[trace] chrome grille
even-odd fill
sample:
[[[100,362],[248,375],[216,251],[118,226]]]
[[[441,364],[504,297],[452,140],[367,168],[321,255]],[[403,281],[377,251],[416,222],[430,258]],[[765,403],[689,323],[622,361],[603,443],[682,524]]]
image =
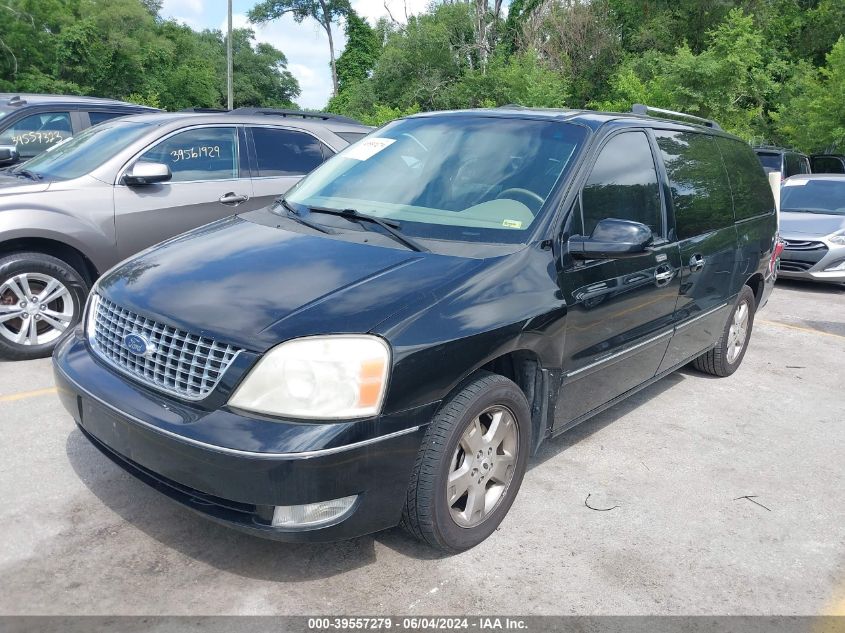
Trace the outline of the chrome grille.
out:
[[[827,247],[823,242],[807,240],[787,240],[784,240],[786,250],[809,250],[826,249]]]
[[[92,347],[96,353],[116,368],[150,386],[185,399],[196,400],[206,397],[216,386],[231,363],[241,349],[168,326],[125,309],[102,297],[92,298],[93,321],[89,337]],[[149,346],[146,354],[138,355],[128,350],[125,344],[126,337],[133,334],[142,337]]]

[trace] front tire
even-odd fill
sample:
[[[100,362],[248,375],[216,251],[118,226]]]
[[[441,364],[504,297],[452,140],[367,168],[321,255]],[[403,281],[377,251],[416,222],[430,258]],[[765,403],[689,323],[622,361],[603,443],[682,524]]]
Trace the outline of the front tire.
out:
[[[750,288],[744,285],[739,295],[733,311],[726,324],[721,337],[714,348],[693,361],[693,366],[700,371],[714,376],[725,377],[732,375],[739,367],[747,350],[753,326],[756,307],[756,297]]]
[[[525,473],[529,454],[531,427],[530,409],[524,394],[516,384],[502,376],[484,372],[468,382],[458,393],[445,402],[428,427],[413,472],[403,513],[402,526],[415,537],[436,548],[449,552],[459,552],[473,547],[487,538],[499,525],[512,505]]]
[[[80,320],[89,287],[79,272],[62,260],[40,253],[30,252],[10,255],[0,259],[0,360],[26,360],[49,356],[55,347],[76,325]]]

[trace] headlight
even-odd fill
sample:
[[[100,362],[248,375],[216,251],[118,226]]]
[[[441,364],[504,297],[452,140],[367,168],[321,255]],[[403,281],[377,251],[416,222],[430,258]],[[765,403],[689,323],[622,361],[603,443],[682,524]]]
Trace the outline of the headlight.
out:
[[[828,238],[831,243],[838,245],[845,245],[845,232],[838,232]]]
[[[283,343],[269,351],[250,372],[229,401],[230,406],[254,412],[289,417],[322,419],[359,418],[379,413],[385,392],[390,359],[390,351],[387,343],[378,337],[366,335],[332,335],[296,339]]]
[[[97,312],[100,301],[100,297],[96,291],[96,285],[89,295],[85,315],[85,336],[92,341],[95,334],[95,325]]]

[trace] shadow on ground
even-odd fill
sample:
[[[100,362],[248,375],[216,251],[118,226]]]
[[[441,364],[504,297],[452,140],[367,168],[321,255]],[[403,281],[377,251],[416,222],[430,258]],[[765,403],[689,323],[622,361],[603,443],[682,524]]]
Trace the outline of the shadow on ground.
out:
[[[281,543],[244,534],[212,522],[171,501],[122,471],[87,441],[77,428],[67,438],[66,451],[70,464],[82,482],[108,508],[129,524],[165,546],[220,570],[246,577],[276,582],[293,582],[326,578],[372,564],[376,561],[375,541],[403,556],[423,560],[435,560],[446,556],[408,537],[401,529],[395,528],[373,535],[336,543],[298,544]],[[623,416],[648,403],[651,399],[687,378],[683,373],[674,373],[615,406],[544,444],[529,464],[529,469],[557,456]]]

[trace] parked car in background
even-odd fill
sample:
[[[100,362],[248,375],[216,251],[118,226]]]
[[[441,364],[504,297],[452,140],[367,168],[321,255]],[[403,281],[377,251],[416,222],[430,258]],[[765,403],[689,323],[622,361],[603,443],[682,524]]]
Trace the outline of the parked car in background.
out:
[[[298,117],[254,114],[202,114],[156,113],[112,120],[91,128],[0,175],[0,358],[23,359],[49,355],[59,338],[79,321],[88,289],[102,272],[130,255],[177,234],[237,212],[249,211],[266,206],[305,174],[371,128],[327,115],[303,113]]]
[[[810,156],[812,173],[820,173],[845,174],[845,156],[832,154],[816,154]]]
[[[727,377],[741,365],[757,311],[770,294],[777,219],[770,184],[749,145],[709,122],[699,125],[644,116],[512,107],[422,114],[390,123],[320,166],[273,206],[205,226],[139,254],[102,276],[90,297],[85,324],[55,350],[54,366],[61,399],[88,439],[125,470],[203,515],[260,536],[293,541],[345,539],[401,524],[433,547],[455,552],[474,546],[494,532],[515,499],[530,455],[544,442],[691,361],[704,373]]]
[[[828,175],[794,176],[784,181],[781,191],[781,235],[785,242],[785,248],[780,261],[780,277],[826,282],[845,282],[845,175]]]
[[[780,172],[782,180],[794,175],[811,173],[811,168],[808,156],[799,152],[793,150],[771,146],[755,146],[754,151],[767,173],[772,172]]]
[[[92,126],[114,118],[135,114],[157,112],[157,109],[114,100],[80,96],[45,95],[41,94],[0,94],[0,167],[8,166],[28,159]]]

